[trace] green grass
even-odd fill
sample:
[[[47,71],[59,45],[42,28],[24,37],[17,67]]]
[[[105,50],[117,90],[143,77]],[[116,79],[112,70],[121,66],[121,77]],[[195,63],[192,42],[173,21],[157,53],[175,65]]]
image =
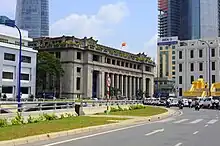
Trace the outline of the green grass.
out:
[[[110,112],[109,115],[116,115],[131,116],[151,116],[164,113],[168,111],[167,110],[162,108],[156,107],[148,107],[147,105],[147,107],[143,109],[129,110],[124,111]]]
[[[19,125],[11,126],[0,128],[0,141],[6,140],[10,140],[24,137],[42,134],[47,134],[47,133],[63,131],[69,130],[86,127],[93,126],[95,126],[107,124],[114,123],[114,120],[128,120],[125,118],[121,118],[101,117],[92,117],[82,116],[80,117],[74,117],[57,120],[47,121],[36,123],[23,125]]]

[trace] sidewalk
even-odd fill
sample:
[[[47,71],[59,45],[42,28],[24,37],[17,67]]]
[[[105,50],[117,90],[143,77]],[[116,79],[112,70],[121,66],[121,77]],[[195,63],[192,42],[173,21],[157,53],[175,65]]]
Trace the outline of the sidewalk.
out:
[[[116,128],[119,126],[126,126],[134,124],[138,124],[144,122],[144,123],[149,122],[151,122],[166,118],[174,115],[177,114],[178,111],[172,109],[168,109],[167,108],[168,112],[162,114],[146,117],[127,116],[124,116],[106,115],[108,117],[130,118],[129,120],[121,121],[117,123],[115,123],[103,125],[89,127],[77,129],[52,133],[45,134],[33,136],[17,139],[12,140],[8,141],[2,141],[0,142],[0,146],[16,146],[24,144],[33,143],[33,142],[45,140],[57,138],[57,137],[68,136],[81,133],[88,132],[94,130],[101,130],[107,128]],[[89,116],[96,117],[101,117],[106,116],[104,115],[91,115]]]

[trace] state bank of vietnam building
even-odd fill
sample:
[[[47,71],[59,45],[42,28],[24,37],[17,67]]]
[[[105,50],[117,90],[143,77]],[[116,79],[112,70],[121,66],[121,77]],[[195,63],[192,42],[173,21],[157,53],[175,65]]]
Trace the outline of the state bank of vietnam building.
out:
[[[118,89],[122,92],[122,96],[129,98],[133,98],[136,94],[139,89],[145,92],[148,96],[152,96],[153,92],[154,74],[154,70],[155,64],[150,58],[143,54],[137,54],[137,55],[126,52],[112,48],[98,44],[94,39],[90,38],[86,38],[79,39],[79,38],[63,36],[64,37],[50,38],[42,38],[34,39],[33,43],[29,44],[39,51],[47,51],[55,54],[60,60],[65,73],[61,79],[58,89],[61,97],[73,98],[78,97],[82,97],[86,98],[91,97],[104,98],[106,94],[106,83],[107,75],[109,75],[111,79],[111,86]]]

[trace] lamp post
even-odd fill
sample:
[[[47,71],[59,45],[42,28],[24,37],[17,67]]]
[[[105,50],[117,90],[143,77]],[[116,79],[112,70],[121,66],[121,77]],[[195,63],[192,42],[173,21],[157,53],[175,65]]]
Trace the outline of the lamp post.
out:
[[[208,47],[208,66],[209,66],[208,71],[208,75],[209,85],[209,89],[208,94],[210,97],[211,93],[210,95],[211,83],[211,62],[210,49],[211,48],[209,44],[205,41],[203,40],[198,40],[201,42],[205,43]]]
[[[12,27],[17,28],[17,29],[19,33],[20,42],[19,46],[20,44],[19,54],[19,58],[18,63],[19,61],[18,68],[18,79],[17,83],[18,81],[17,90],[17,98],[18,108],[18,112],[22,111],[21,110],[21,103],[20,105],[21,99],[21,93],[20,95],[21,91],[21,62],[22,54],[21,56],[22,46],[22,37],[20,29],[18,27],[13,20],[6,20],[5,23],[6,26],[8,26]]]

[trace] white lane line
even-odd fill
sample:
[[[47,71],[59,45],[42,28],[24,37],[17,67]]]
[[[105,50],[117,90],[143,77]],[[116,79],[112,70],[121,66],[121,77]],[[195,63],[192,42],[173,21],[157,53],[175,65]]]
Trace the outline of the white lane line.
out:
[[[160,132],[164,132],[164,129],[157,129],[159,130],[155,130],[152,132],[145,134],[145,136],[149,136]]]
[[[198,119],[189,123],[191,124],[195,124],[200,122],[204,120],[202,119]]]
[[[192,134],[194,135],[198,133],[200,131],[196,131]]]
[[[208,127],[208,124],[204,126],[204,127]]]
[[[219,120],[213,119],[209,121],[208,124],[213,124],[217,122]]]
[[[106,134],[120,131],[129,129],[142,126],[149,124],[150,123],[143,123],[141,124],[136,125],[120,128],[116,129],[102,132],[93,134],[80,137],[69,139],[61,141],[48,144],[42,145],[43,146],[53,146],[62,144],[70,142],[79,140],[93,137]]]
[[[174,146],[181,146],[182,144],[183,143],[178,143]]]
[[[162,120],[156,122],[158,123],[162,123],[169,122],[175,120],[175,118],[169,118]]]
[[[190,120],[188,119],[183,119],[178,121],[172,122],[176,124],[184,122]]]

